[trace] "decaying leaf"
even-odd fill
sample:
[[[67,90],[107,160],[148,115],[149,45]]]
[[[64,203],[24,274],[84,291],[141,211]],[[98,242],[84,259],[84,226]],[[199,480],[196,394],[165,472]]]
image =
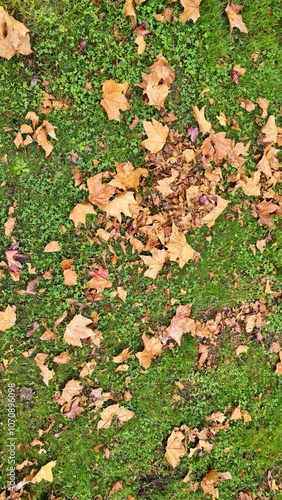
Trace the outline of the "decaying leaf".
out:
[[[145,271],[144,276],[149,277],[153,279],[155,279],[159,272],[163,267],[164,264],[168,257],[168,256],[167,252],[163,249],[160,250],[154,247],[151,251],[152,256],[150,256],[140,255],[141,259],[143,260],[144,264],[148,266],[148,269]]]
[[[29,31],[24,24],[18,21],[11,16],[6,12],[2,6],[0,6],[0,56],[9,60],[12,56],[21,54],[24,55],[28,55],[32,53],[30,43],[30,39],[28,33]]]
[[[0,311],[0,331],[4,331],[10,328],[15,325],[16,321],[16,313],[14,309],[14,308],[9,305],[8,305],[4,311]]]
[[[180,459],[186,454],[186,448],[182,442],[183,441],[185,437],[183,433],[177,429],[178,430],[173,430],[167,441],[165,457],[173,468],[174,468],[180,463]]]
[[[41,371],[43,378],[44,383],[47,385],[48,385],[49,381],[50,380],[54,377],[55,373],[53,370],[49,370],[47,366],[46,367],[45,362],[48,356],[48,354],[42,353],[38,353],[35,357],[34,359]]]
[[[168,134],[169,130],[167,125],[163,125],[153,118],[151,122],[144,120],[143,122],[143,126],[148,137],[149,138],[141,142],[141,145],[148,149],[152,153],[156,153],[160,151],[164,147]]]
[[[194,320],[190,316],[191,305],[181,305],[177,307],[176,313],[174,317],[173,317],[169,326],[165,331],[167,335],[178,343],[178,345],[181,345],[181,341],[183,333],[189,333],[194,334],[196,330],[196,325]]]
[[[162,343],[161,342],[158,338],[154,337],[149,337],[144,334],[143,334],[142,338],[144,345],[144,349],[142,352],[138,352],[136,355],[139,361],[140,365],[146,369],[150,367],[153,357],[161,354],[163,347]]]
[[[191,246],[187,243],[185,235],[180,231],[173,222],[172,229],[172,233],[170,237],[169,243],[167,243],[166,247],[168,251],[169,257],[171,261],[177,261],[181,269],[189,260],[194,259],[195,252]]]
[[[234,27],[238,28],[241,32],[245,33],[249,33],[243,21],[242,17],[239,13],[243,8],[243,6],[241,6],[232,2],[229,2],[229,3],[225,10],[226,13],[230,24],[230,33],[232,33]]]
[[[144,36],[138,35],[135,40],[135,45],[136,43],[138,47],[137,51],[138,55],[140,55],[145,51],[146,47],[146,42],[144,38]]]
[[[219,478],[219,474],[216,470],[211,470],[205,475],[201,481],[201,486],[203,490],[204,494],[208,494],[212,496],[213,500],[219,498],[219,496],[218,489],[214,487],[216,486]]]
[[[206,120],[205,115],[204,116],[206,106],[204,106],[200,109],[196,106],[192,106],[192,114],[195,119],[198,123],[200,128],[201,133],[206,134],[206,133],[210,133],[212,129],[211,123]]]
[[[217,205],[212,209],[210,213],[209,213],[201,219],[201,224],[205,224],[209,227],[213,226],[216,220],[226,208],[229,202],[229,201],[224,199],[219,196],[217,196]]]
[[[44,252],[56,252],[61,251],[61,247],[58,241],[50,241],[45,247],[43,251]]]
[[[41,468],[37,474],[33,477],[30,482],[33,483],[38,483],[44,479],[45,480],[49,482],[53,482],[53,478],[52,469],[56,464],[56,461],[51,461]]]
[[[122,163],[118,162],[115,162],[117,174],[114,177],[109,183],[110,186],[114,186],[119,188],[123,190],[127,188],[132,188],[136,190],[138,188],[141,176],[148,176],[148,170],[144,168],[139,168],[141,167],[134,168],[131,162],[126,162]]]
[[[138,205],[134,197],[134,193],[130,191],[126,191],[126,192],[121,194],[117,196],[111,201],[106,205],[105,209],[108,216],[112,216],[117,218],[120,223],[121,221],[121,214],[123,213],[125,216],[129,217],[133,216],[130,207],[134,205],[136,206]]]
[[[102,172],[91,177],[87,181],[87,185],[89,192],[89,201],[95,205],[97,205],[101,210],[105,210],[106,207],[109,202],[110,198],[114,195],[116,190],[113,184],[107,183],[102,183],[103,174]]]
[[[180,14],[180,18],[184,23],[190,20],[192,20],[195,24],[196,20],[200,17],[199,7],[201,2],[201,0],[181,0],[181,4],[184,8],[184,11]]]
[[[135,416],[135,412],[128,410],[124,407],[119,405],[120,404],[113,404],[115,405],[111,405],[103,410],[100,415],[101,418],[98,423],[98,429],[105,429],[110,427],[113,419],[115,416],[121,424],[129,420]]]
[[[120,121],[120,110],[124,111],[128,110],[132,107],[128,102],[124,94],[128,91],[128,84],[129,83],[125,82],[121,84],[117,83],[113,80],[108,80],[103,83],[102,89],[103,93],[101,103],[102,106],[105,110],[108,116],[109,120],[115,120]]]
[[[69,217],[74,223],[75,227],[77,227],[81,225],[81,224],[85,225],[86,223],[86,218],[87,214],[92,214],[92,215],[96,214],[96,213],[93,207],[90,203],[80,203],[75,206],[71,212]]]
[[[133,4],[133,0],[125,0],[123,15],[123,17],[130,17],[132,21],[133,26],[136,26],[137,20],[136,12]]]
[[[118,355],[112,358],[114,363],[122,363],[131,357],[130,352],[130,348],[126,348]]]
[[[92,319],[87,318],[80,314],[76,314],[67,326],[65,332],[63,339],[70,345],[82,347],[81,339],[87,339],[93,336],[94,334],[91,328],[88,327],[88,325],[93,323]]]

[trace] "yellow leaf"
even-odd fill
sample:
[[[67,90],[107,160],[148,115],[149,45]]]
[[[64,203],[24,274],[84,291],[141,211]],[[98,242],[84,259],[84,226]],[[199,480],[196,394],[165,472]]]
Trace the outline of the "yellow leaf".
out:
[[[41,468],[37,474],[35,475],[31,481],[31,483],[38,483],[43,479],[50,482],[53,482],[52,468],[56,465],[56,461],[51,461]]]
[[[14,309],[9,305],[8,305],[5,310],[0,312],[0,331],[4,331],[10,328],[15,325],[16,321],[16,313]]]
[[[148,137],[149,138],[141,142],[141,145],[148,149],[152,153],[157,153],[162,149],[165,144],[168,134],[169,130],[167,125],[163,125],[159,122],[152,118],[152,122],[144,120],[143,122],[143,126]]]
[[[120,121],[120,110],[124,111],[129,110],[131,106],[124,95],[128,89],[128,83],[126,82],[119,84],[112,80],[108,80],[103,83],[102,89],[103,93],[101,103],[102,106],[105,110],[108,116],[109,120],[115,120]]]

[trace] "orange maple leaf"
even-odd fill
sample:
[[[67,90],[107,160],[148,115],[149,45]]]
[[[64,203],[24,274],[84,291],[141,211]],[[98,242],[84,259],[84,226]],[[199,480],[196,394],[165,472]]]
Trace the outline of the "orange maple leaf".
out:
[[[124,94],[128,91],[128,83],[126,82],[119,84],[112,80],[108,80],[103,83],[102,89],[103,93],[101,103],[102,106],[105,110],[108,116],[109,120],[115,120],[120,121],[120,110],[124,111],[128,110],[132,107],[128,102]]]
[[[180,18],[184,23],[190,20],[192,20],[195,24],[196,20],[200,17],[199,7],[201,2],[201,0],[181,0],[181,4],[184,8],[184,11],[180,14]]]
[[[28,33],[29,31],[24,24],[18,21],[11,16],[6,12],[2,6],[0,6],[0,56],[9,60],[12,57],[16,54],[30,55],[32,52],[30,45],[30,39]]]
[[[143,126],[149,139],[147,139],[141,142],[141,145],[148,149],[152,153],[156,153],[160,151],[164,147],[168,134],[169,130],[167,125],[163,125],[153,118],[151,122],[144,120],[143,122]]]
[[[82,224],[86,225],[86,218],[87,214],[96,214],[96,213],[93,207],[90,203],[80,203],[75,206],[71,212],[69,217],[74,223],[75,227],[77,227]]]

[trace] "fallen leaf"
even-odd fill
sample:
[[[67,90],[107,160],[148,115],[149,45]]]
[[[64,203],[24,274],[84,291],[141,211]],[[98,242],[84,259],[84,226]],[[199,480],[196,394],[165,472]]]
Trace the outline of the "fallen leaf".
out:
[[[15,217],[9,217],[5,223],[4,225],[5,231],[5,237],[6,235],[9,239],[12,235],[15,224],[17,220]]]
[[[96,213],[93,207],[90,203],[78,203],[73,209],[70,214],[69,218],[73,221],[76,228],[82,224],[85,225],[86,223],[86,217],[88,214],[92,214],[92,215],[96,214]]]
[[[88,362],[85,363],[81,370],[79,374],[80,377],[83,378],[87,376],[91,376],[97,364],[94,358]]]
[[[74,270],[70,269],[67,269],[63,271],[64,280],[64,284],[67,286],[73,286],[77,284],[78,275]]]
[[[161,342],[158,338],[154,337],[149,337],[144,334],[143,333],[142,338],[144,345],[144,350],[140,352],[137,353],[136,356],[138,358],[140,365],[146,369],[150,367],[152,360],[155,355],[160,355],[162,351],[163,347],[162,343]]]
[[[108,270],[104,269],[102,266],[99,266],[98,269],[91,270],[89,273],[90,274],[92,278],[87,284],[87,288],[91,289],[95,288],[98,294],[103,291],[106,289],[104,288],[109,288],[112,286],[112,282],[108,280]]]
[[[131,357],[130,352],[130,348],[126,348],[118,355],[112,358],[113,362],[116,363],[122,363]]]
[[[54,357],[53,360],[55,363],[60,364],[66,364],[71,360],[71,356],[70,358],[68,351],[66,351],[59,354],[59,355]]]
[[[250,348],[246,345],[239,345],[236,350],[235,352],[237,356],[243,353],[247,353],[249,349]]]
[[[165,331],[169,338],[171,338],[176,341],[180,346],[183,333],[189,333],[194,334],[196,330],[196,325],[194,320],[190,316],[191,305],[181,305],[177,307],[175,316],[173,317],[169,326]]]
[[[8,60],[15,55],[28,55],[32,53],[30,45],[30,39],[28,33],[29,31],[24,24],[18,21],[7,13],[1,5],[0,7],[0,56]]]
[[[183,445],[182,441],[183,441],[185,437],[183,433],[181,431],[177,430],[173,430],[167,441],[165,457],[170,464],[174,468],[180,463],[180,459],[185,455],[187,451],[185,446]]]
[[[33,478],[30,482],[34,484],[35,483],[39,483],[43,479],[49,482],[53,482],[53,478],[52,469],[56,464],[56,461],[51,461],[41,468],[39,471]]]
[[[45,363],[46,358],[47,360],[48,354],[40,353],[38,353],[35,357],[34,359],[41,371],[43,378],[44,383],[48,386],[50,380],[54,377],[55,373],[53,370],[49,370]]]
[[[229,201],[224,199],[219,196],[217,196],[217,205],[212,209],[210,213],[209,213],[201,219],[200,223],[201,225],[205,224],[209,227],[213,226],[216,220],[226,208],[229,202]]]
[[[198,364],[198,368],[201,369],[208,357],[209,353],[208,347],[206,345],[200,344],[199,344],[198,348],[198,352],[200,356],[199,357]]]
[[[144,36],[138,35],[135,40],[135,45],[136,43],[138,47],[137,51],[137,54],[140,55],[145,51],[146,47],[146,41],[144,40]]]
[[[163,125],[157,121],[153,118],[151,122],[144,120],[143,122],[143,126],[148,137],[147,139],[141,142],[141,145],[147,149],[152,153],[156,153],[160,151],[164,147],[168,134],[169,130],[167,125]]]
[[[117,174],[114,177],[109,183],[110,186],[114,186],[124,190],[124,189],[129,188],[137,189],[139,185],[141,176],[148,177],[148,169],[137,167],[135,169],[131,162],[126,162],[122,163],[118,162],[115,162]]]
[[[123,214],[128,217],[132,217],[132,213],[129,205],[134,205],[138,206],[138,205],[134,197],[134,193],[130,191],[121,194],[117,196],[105,206],[105,208],[108,218],[110,215],[116,218],[120,223],[122,219],[121,214]]]
[[[76,314],[67,326],[65,332],[63,339],[70,345],[82,347],[81,339],[86,339],[94,335],[92,330],[87,326],[93,323],[92,319],[87,318],[80,314]]]
[[[172,225],[172,232],[170,238],[169,243],[165,244],[168,251],[169,257],[171,261],[177,261],[181,269],[189,260],[193,260],[195,252],[191,246],[187,243],[185,235],[180,231],[174,223]]]
[[[108,80],[103,83],[102,89],[103,93],[101,103],[102,107],[104,108],[108,116],[109,120],[115,120],[120,121],[120,110],[124,111],[128,110],[132,107],[128,102],[124,94],[128,91],[128,83],[126,82],[119,84],[112,80]]]
[[[240,420],[242,418],[242,414],[240,408],[240,404],[238,407],[234,408],[230,417],[230,420]]]
[[[124,10],[123,13],[123,17],[130,17],[132,21],[133,26],[136,26],[137,20],[137,18],[135,10],[133,3],[133,0],[125,0]]]
[[[43,148],[45,152],[45,156],[48,157],[51,153],[54,147],[52,143],[48,140],[48,135],[52,138],[57,140],[57,138],[55,134],[55,128],[57,128],[53,126],[46,120],[42,121],[42,125],[37,128],[34,133],[34,138],[37,143]]]
[[[149,268],[145,271],[144,276],[152,278],[154,280],[159,272],[163,267],[164,264],[168,257],[168,255],[165,249],[160,250],[156,248],[152,248],[151,252],[152,256],[150,256],[140,255],[141,258],[146,266]]]
[[[257,100],[257,102],[262,111],[261,118],[265,118],[267,115],[267,111],[269,104],[269,100],[265,98],[259,97]]]
[[[274,144],[272,143],[277,143],[278,131],[276,126],[275,119],[274,115],[270,115],[264,127],[262,127],[261,131],[265,136],[263,139],[263,143],[269,143]]]
[[[232,32],[234,27],[238,28],[241,32],[245,33],[249,33],[243,21],[242,17],[239,13],[243,8],[243,6],[241,6],[232,2],[229,2],[229,3],[225,10],[226,13],[230,24],[230,35]]]
[[[252,421],[252,418],[250,414],[247,410],[242,410],[242,415],[244,423],[251,421]]]
[[[115,404],[109,406],[102,411],[100,415],[101,418],[98,423],[98,429],[105,429],[110,427],[112,422],[112,419],[115,417],[119,420],[121,424],[129,420],[135,416],[135,412],[128,410],[124,407],[119,405],[120,404]]]
[[[198,122],[201,133],[206,134],[206,133],[210,133],[212,129],[211,123],[207,121],[204,115],[206,106],[204,106],[199,110],[200,109],[196,106],[192,106],[192,114],[196,121]]]
[[[45,247],[43,251],[44,252],[56,252],[61,251],[61,248],[58,242],[59,241],[50,241]]]
[[[200,17],[199,7],[201,2],[201,0],[181,0],[181,5],[183,6],[184,10],[180,15],[180,17],[181,21],[185,23],[190,20],[192,20],[195,24],[196,20]]]
[[[9,305],[8,305],[4,311],[0,311],[0,331],[5,331],[10,328],[14,326],[16,322],[16,313],[14,309]]]
[[[63,389],[60,397],[57,401],[58,403],[62,405],[66,403],[70,403],[74,397],[80,395],[81,392],[83,388],[83,386],[80,382],[73,379],[69,381],[68,381]]]
[[[94,204],[98,206],[101,210],[105,210],[106,207],[109,202],[110,198],[114,195],[116,190],[113,184],[109,183],[102,183],[103,173],[100,173],[87,179],[87,185],[89,192],[89,201]]]
[[[219,498],[218,489],[214,487],[216,486],[219,478],[219,474],[216,470],[211,470],[204,476],[200,483],[203,490],[204,494],[208,494],[212,496],[213,500]]]

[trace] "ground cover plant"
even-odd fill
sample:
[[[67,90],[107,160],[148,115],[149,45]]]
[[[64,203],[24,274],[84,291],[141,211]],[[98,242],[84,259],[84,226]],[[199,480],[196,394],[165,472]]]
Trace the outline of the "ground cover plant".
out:
[[[278,2],[247,0],[240,5],[222,0],[136,0],[26,1],[0,2],[1,109],[0,240],[1,429],[1,499],[74,500],[195,499],[210,498],[249,500],[282,498],[281,458],[281,332],[281,228],[282,218],[281,167],[282,124],[281,81],[281,10]]]

